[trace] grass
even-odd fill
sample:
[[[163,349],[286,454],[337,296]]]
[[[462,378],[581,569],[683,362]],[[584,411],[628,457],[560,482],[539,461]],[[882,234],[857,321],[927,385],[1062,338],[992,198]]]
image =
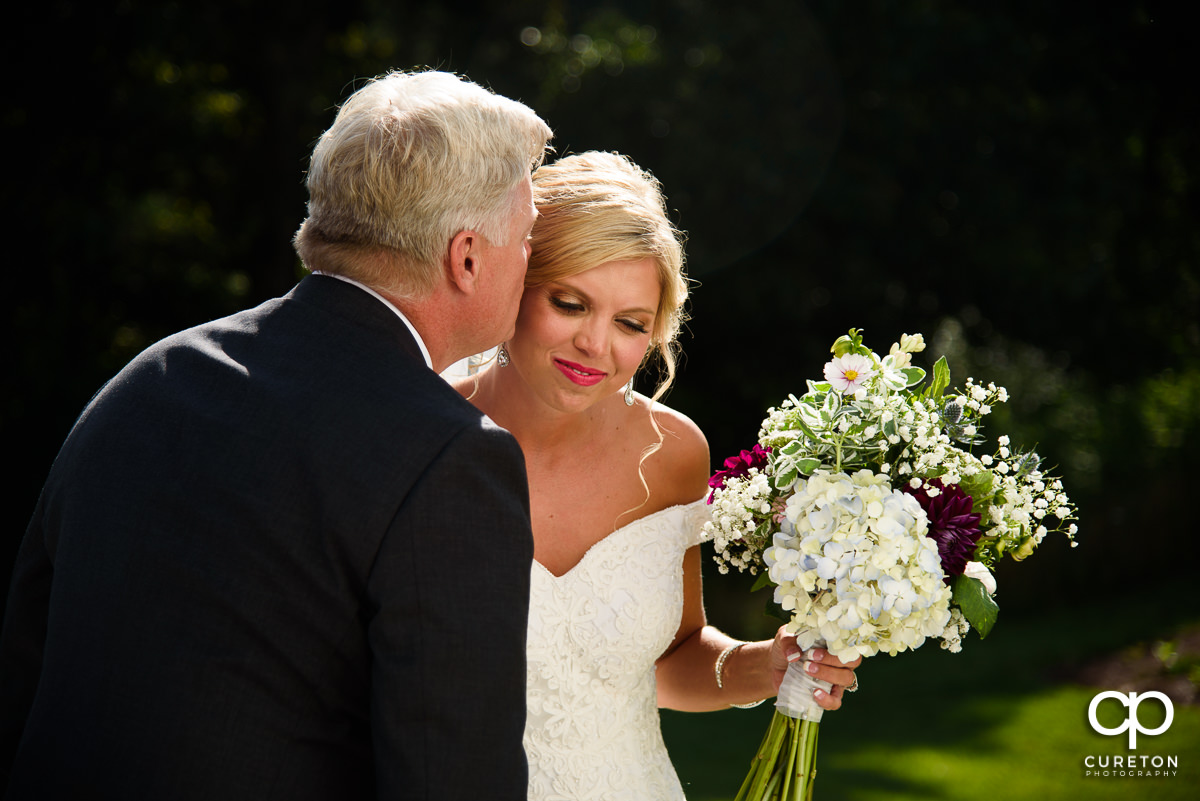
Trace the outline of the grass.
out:
[[[1126,736],[1102,736],[1091,729],[1086,714],[1092,698],[1105,687],[1085,687],[1064,678],[1073,666],[1137,643],[1167,637],[1183,625],[1200,621],[1200,607],[1187,586],[1174,586],[1134,601],[1115,598],[1052,611],[1035,619],[1003,621],[985,643],[972,636],[961,654],[951,655],[931,646],[893,658],[877,656],[860,668],[861,690],[822,722],[815,797],[845,801],[955,801],[986,798],[990,801],[1146,799],[1194,799],[1200,782],[1200,707],[1175,704],[1172,727],[1160,736],[1139,736],[1136,752],[1129,752]],[[732,799],[773,712],[769,703],[753,710],[730,710],[702,715],[663,711],[663,733],[690,801]],[[1177,774],[1172,777],[1088,777],[1084,762],[1087,756],[1130,755],[1178,756]],[[1143,725],[1150,729],[1162,722],[1164,711],[1156,701],[1139,708]],[[1110,700],[1101,707],[1102,724],[1112,727],[1124,718],[1120,706]]]

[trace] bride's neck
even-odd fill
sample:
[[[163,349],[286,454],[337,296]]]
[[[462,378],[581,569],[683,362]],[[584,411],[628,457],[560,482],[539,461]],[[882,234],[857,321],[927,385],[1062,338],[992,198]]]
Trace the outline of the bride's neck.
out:
[[[527,454],[577,448],[602,434],[607,414],[607,403],[603,400],[579,412],[564,412],[551,408],[535,397],[518,375],[502,373],[500,367],[493,367],[480,376],[478,390],[470,400],[494,421],[514,435]],[[470,395],[470,388],[463,394]]]

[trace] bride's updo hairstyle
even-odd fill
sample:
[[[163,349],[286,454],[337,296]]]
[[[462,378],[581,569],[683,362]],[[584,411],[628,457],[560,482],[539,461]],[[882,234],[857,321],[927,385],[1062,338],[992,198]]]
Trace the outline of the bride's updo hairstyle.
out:
[[[533,196],[539,215],[532,232],[532,250],[525,281],[526,286],[536,286],[566,278],[610,262],[652,259],[657,267],[661,292],[647,357],[656,353],[661,364],[660,379],[652,398],[658,401],[672,384],[676,373],[677,334],[686,316],[683,308],[689,290],[684,272],[683,235],[669,220],[660,182],[623,155],[594,151],[568,156],[537,169],[533,175]]]

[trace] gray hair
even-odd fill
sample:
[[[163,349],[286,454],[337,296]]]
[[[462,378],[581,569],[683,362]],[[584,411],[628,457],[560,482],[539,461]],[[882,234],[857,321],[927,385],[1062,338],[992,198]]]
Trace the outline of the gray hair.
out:
[[[296,250],[307,269],[343,275],[406,298],[421,298],[436,286],[445,249],[459,231],[475,230],[495,245],[507,245],[513,190],[543,159],[551,134],[549,127],[529,108],[445,71],[393,72],[372,80],[349,97],[314,149],[307,179],[309,193],[308,216],[293,239]]]

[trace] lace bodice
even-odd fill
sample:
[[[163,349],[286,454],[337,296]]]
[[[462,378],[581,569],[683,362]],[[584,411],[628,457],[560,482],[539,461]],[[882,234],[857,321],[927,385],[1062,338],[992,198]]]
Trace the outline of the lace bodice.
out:
[[[682,560],[685,550],[701,541],[701,528],[708,515],[704,500],[655,512],[612,533],[592,547],[575,567],[558,578],[537,562],[533,564],[528,649],[528,716],[524,742],[530,765],[530,801],[667,801],[684,797],[661,737],[656,697],[655,662],[675,638],[683,609]]]

